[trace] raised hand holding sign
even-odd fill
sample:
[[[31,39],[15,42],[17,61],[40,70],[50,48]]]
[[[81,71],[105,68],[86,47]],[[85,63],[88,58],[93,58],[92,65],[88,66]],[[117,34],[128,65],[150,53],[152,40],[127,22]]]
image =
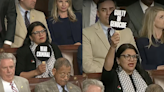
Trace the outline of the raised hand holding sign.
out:
[[[126,11],[124,10],[120,10],[116,9],[110,14],[109,18],[109,22],[110,28],[111,26],[114,30],[115,28],[115,33],[112,35],[111,40],[111,46],[115,48],[116,48],[118,43],[119,43],[120,39],[120,33],[119,32],[127,27],[129,21],[129,17]]]
[[[43,43],[41,44],[40,44],[36,47],[35,52],[35,54],[39,61],[40,60],[42,63],[38,66],[37,71],[38,69],[38,74],[36,75],[39,75],[45,72],[46,72],[46,64],[47,60],[51,57],[52,52],[50,46],[48,44],[44,43]]]
[[[127,10],[120,10],[116,9],[110,14],[109,21],[109,25],[116,30],[122,30],[126,28],[128,24],[129,20],[129,16],[126,11]]]

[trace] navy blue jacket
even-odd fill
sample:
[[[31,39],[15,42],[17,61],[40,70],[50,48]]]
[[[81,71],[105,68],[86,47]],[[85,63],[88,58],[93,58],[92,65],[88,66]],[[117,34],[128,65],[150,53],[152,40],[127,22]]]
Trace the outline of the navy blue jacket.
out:
[[[162,65],[164,65],[164,44],[163,44],[156,42],[154,38],[152,38],[152,41],[158,45],[157,47],[153,46],[152,45],[149,49],[147,46],[149,45],[149,39],[147,38],[138,38],[136,42],[138,48],[142,61],[141,63],[144,69],[146,70],[150,70],[157,69],[157,66]]]
[[[68,19],[70,18],[60,18],[60,15],[59,18],[60,21],[55,23],[52,17],[51,17],[47,20],[49,29],[51,35],[52,41],[52,43],[59,45],[69,45],[73,44],[77,42],[80,42],[81,44],[82,40],[82,17],[80,13],[75,13],[77,20],[76,22],[72,22]]]

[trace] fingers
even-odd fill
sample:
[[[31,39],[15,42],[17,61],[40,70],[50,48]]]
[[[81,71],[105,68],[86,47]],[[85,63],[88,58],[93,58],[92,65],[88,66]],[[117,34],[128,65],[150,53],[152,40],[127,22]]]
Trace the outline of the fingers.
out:
[[[118,44],[120,40],[120,37],[118,32],[116,32],[112,35],[111,39],[112,43],[112,46],[117,47]]]
[[[39,71],[42,73],[44,73],[46,70],[46,64],[41,64],[37,67],[39,67]]]

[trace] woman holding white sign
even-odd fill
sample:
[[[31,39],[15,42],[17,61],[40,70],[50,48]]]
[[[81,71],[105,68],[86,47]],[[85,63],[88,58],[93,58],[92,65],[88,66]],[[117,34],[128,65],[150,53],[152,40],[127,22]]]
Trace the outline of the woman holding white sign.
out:
[[[144,68],[144,69],[149,70],[155,69],[160,70],[164,70],[164,38],[164,9],[156,6],[155,6],[148,8],[146,11],[143,23],[143,26],[141,32],[141,38],[137,39],[137,46],[140,53],[140,54],[142,61],[141,63]]]
[[[61,51],[59,49],[57,45],[51,44],[49,43],[48,38],[47,30],[45,26],[40,22],[34,22],[28,26],[28,32],[27,36],[29,36],[29,44],[23,46],[17,50],[17,56],[16,71],[16,75],[18,75],[27,78],[33,78],[33,77],[37,78],[41,78],[52,77],[53,75],[52,71],[54,63],[55,63],[56,59],[59,59],[57,58],[62,57]],[[43,62],[37,58],[36,59],[35,51],[36,47],[40,44],[42,44],[43,43],[48,44],[49,47],[52,52],[51,56],[49,58],[46,62],[47,63]],[[44,47],[44,51],[46,50]],[[43,50],[42,48],[41,52]]]

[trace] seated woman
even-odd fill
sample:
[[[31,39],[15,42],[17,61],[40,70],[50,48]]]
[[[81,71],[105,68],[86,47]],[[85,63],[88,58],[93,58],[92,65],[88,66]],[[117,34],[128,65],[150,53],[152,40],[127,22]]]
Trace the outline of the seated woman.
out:
[[[143,21],[143,25],[140,36],[142,37],[140,38],[138,38],[136,42],[138,48],[142,61],[141,63],[144,69],[146,70],[159,69],[157,70],[164,69],[164,37],[164,9],[156,6],[154,6],[149,8],[148,8],[145,14],[144,20]]]
[[[143,69],[141,67],[139,59],[138,60],[139,56],[138,53],[136,49],[133,45],[129,44],[122,44],[118,49],[115,55],[115,46],[111,46],[105,60],[105,62],[102,74],[102,79],[101,79],[105,87],[105,92],[144,92],[148,85],[152,83],[152,81],[147,72]],[[116,61],[118,62],[115,62]]]
[[[57,45],[51,44],[49,42],[47,31],[46,27],[40,22],[32,22],[34,23],[30,24],[27,30],[28,30],[28,35],[30,39],[29,38],[29,43],[28,45],[24,45],[20,48],[17,51],[17,56],[16,71],[16,75],[21,76],[27,78],[33,78],[31,77],[41,78],[52,77],[53,75],[52,71],[54,63],[55,63],[56,59],[59,59],[57,58],[62,57],[61,51],[59,49]],[[41,61],[36,58],[35,53],[35,49],[39,43],[40,45],[41,43],[45,43],[49,44],[50,48],[51,48],[52,54],[48,60],[47,60],[46,64],[42,63],[41,62]]]
[[[50,32],[52,40],[52,43],[54,43],[58,45],[67,45],[72,44],[79,45],[81,44],[82,36],[82,17],[80,13],[74,13],[72,9],[72,0],[54,0],[54,2],[51,16],[53,16],[48,19],[48,25]]]

